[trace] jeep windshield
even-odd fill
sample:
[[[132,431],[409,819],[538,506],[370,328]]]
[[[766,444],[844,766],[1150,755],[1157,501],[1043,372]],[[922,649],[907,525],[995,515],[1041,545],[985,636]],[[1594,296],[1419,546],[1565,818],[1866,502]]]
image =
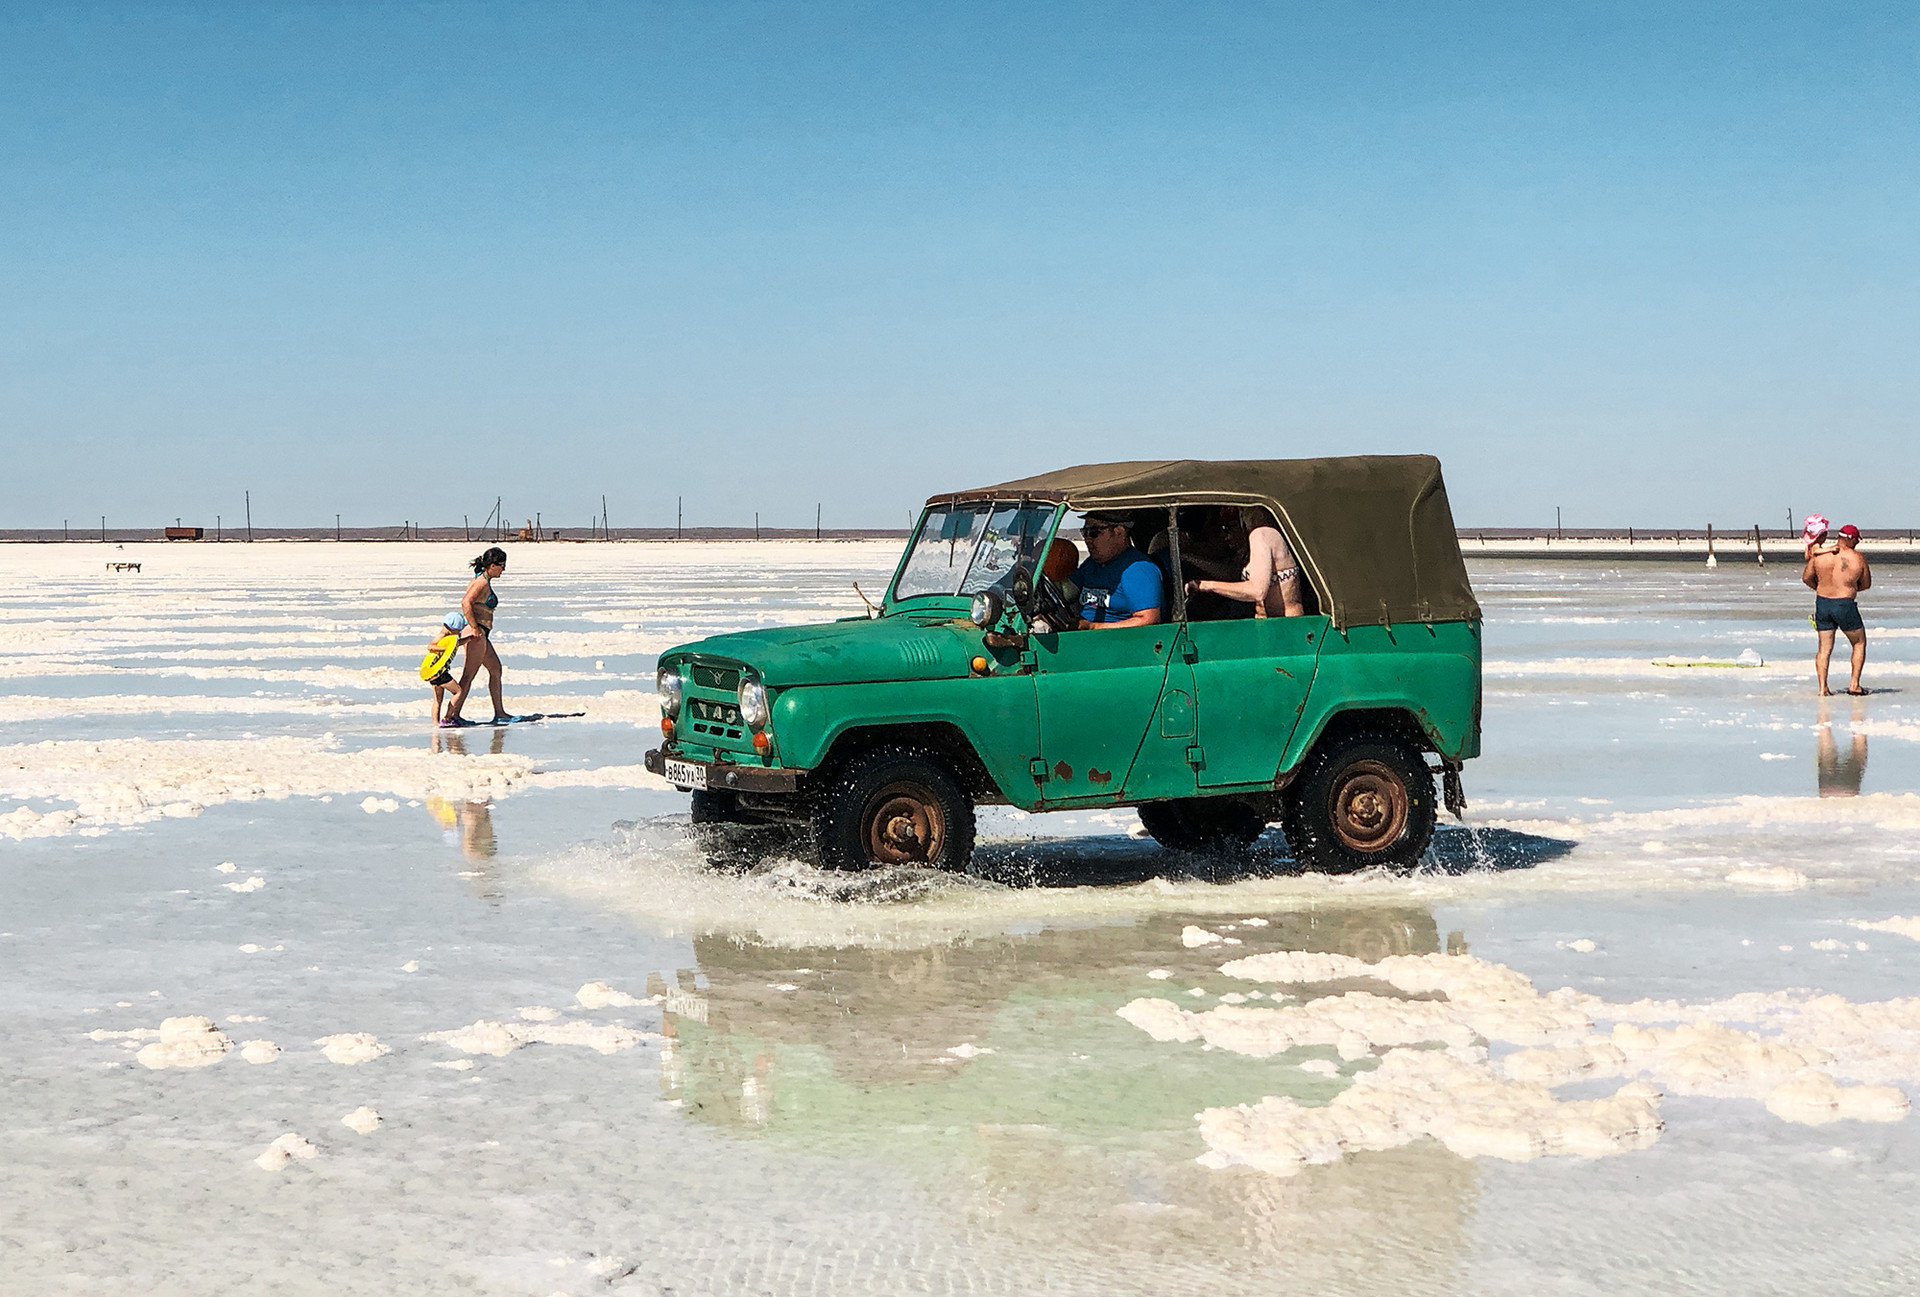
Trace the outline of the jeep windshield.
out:
[[[912,541],[894,586],[893,597],[896,601],[925,597],[968,596],[1007,580],[1017,563],[1026,562],[1035,570],[1055,512],[1055,505],[1010,502],[986,502],[929,507]]]

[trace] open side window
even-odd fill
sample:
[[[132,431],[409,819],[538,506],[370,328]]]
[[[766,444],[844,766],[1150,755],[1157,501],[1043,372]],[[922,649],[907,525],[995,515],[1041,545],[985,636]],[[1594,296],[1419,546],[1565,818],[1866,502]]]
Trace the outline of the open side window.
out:
[[[1204,590],[1185,595],[1185,583],[1203,580],[1237,582],[1244,580],[1250,551],[1248,536],[1256,527],[1269,526],[1281,531],[1300,571],[1300,593],[1306,615],[1318,614],[1323,603],[1313,583],[1310,565],[1302,562],[1299,541],[1263,506],[1204,503],[1182,504],[1166,511],[1168,523],[1148,544],[1148,551],[1161,565],[1176,596],[1171,602],[1178,619],[1197,622],[1250,619],[1257,615],[1255,604]]]

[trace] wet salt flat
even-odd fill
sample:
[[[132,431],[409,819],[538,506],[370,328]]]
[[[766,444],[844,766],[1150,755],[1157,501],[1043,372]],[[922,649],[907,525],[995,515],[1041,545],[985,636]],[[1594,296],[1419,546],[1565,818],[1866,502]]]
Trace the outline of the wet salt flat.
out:
[[[1467,767],[1468,811],[1413,878],[1299,876],[1274,831],[1242,862],[1185,861],[1142,839],[1130,811],[1033,817],[987,808],[971,874],[826,875],[777,851],[759,866],[709,869],[684,827],[685,800],[639,768],[657,733],[650,676],[661,647],[713,631],[851,615],[887,580],[894,548],[867,544],[512,546],[498,623],[512,709],[587,713],[577,720],[436,736],[413,668],[475,547],[392,544],[0,548],[0,1111],[0,1291],[648,1293],[931,1292],[1888,1292],[1915,1285],[1920,1049],[1920,601],[1901,567],[1882,570],[1868,600],[1870,698],[1813,698],[1806,596],[1793,570],[1497,559],[1472,565],[1488,618],[1484,757]]]

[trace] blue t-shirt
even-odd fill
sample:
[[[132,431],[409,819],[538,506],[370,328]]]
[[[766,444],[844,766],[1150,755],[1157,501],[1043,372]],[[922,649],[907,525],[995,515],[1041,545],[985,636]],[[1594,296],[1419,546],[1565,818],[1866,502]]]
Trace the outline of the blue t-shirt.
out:
[[[1074,580],[1081,588],[1081,615],[1089,621],[1097,623],[1123,620],[1142,610],[1163,608],[1164,584],[1161,569],[1151,558],[1137,549],[1130,547],[1108,563],[1100,564],[1089,558],[1076,569]]]

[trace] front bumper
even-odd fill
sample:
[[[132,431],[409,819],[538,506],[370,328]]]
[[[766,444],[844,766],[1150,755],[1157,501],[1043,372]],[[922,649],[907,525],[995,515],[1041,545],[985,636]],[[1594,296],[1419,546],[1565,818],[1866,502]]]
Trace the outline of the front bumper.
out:
[[[698,762],[675,756],[674,760],[707,767],[709,789],[757,793],[793,793],[799,790],[801,773],[795,770],[733,765],[728,763]],[[649,772],[664,776],[666,755],[656,748],[645,753],[644,765]]]

